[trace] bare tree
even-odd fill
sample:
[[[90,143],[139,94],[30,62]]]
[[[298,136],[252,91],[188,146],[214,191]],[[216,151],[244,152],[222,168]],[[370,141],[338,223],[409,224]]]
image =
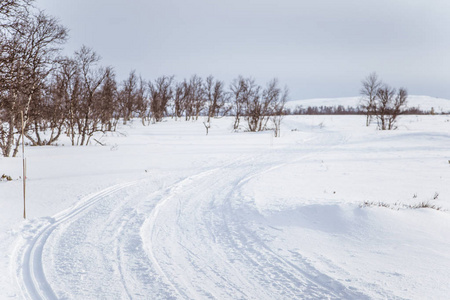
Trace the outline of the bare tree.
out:
[[[378,77],[376,73],[372,73],[362,81],[362,87],[359,93],[362,95],[360,107],[366,114],[366,126],[369,126],[372,117],[375,117],[377,121],[378,129],[383,130],[391,130],[397,128],[396,123],[397,117],[405,112],[407,100],[407,90],[401,87],[398,91],[394,88],[382,83],[382,82]]]
[[[136,92],[137,113],[138,113],[140,120],[141,118],[142,125],[146,126],[146,120],[149,121],[147,118],[149,110],[150,110],[150,104],[149,100],[147,96],[147,91],[148,91],[146,83],[142,78],[143,77],[139,77],[139,86]]]
[[[169,101],[171,101],[174,95],[173,87],[172,84],[174,76],[161,76],[154,81],[154,83],[150,82],[149,84],[150,102],[150,110],[152,118],[154,122],[161,122],[166,113]]]
[[[278,80],[274,79],[268,82],[265,89],[255,83],[255,79],[239,77],[233,81],[230,87],[232,98],[235,117],[234,126],[235,130],[239,128],[240,120],[242,116],[247,122],[247,129],[252,132],[266,130],[268,127],[268,123],[271,118],[276,128],[276,135],[279,136],[279,128],[284,111],[284,106],[288,96],[288,91],[286,87],[283,91],[278,85]]]
[[[139,87],[138,78],[136,74],[135,70],[130,72],[128,79],[124,80],[122,84],[122,88],[119,94],[119,100],[120,108],[122,112],[123,124],[127,124],[128,121],[133,117],[133,113],[137,111],[138,103],[138,91]]]
[[[15,130],[22,127],[19,116],[23,112],[25,128],[32,114],[30,111],[31,107],[40,108],[31,102],[42,99],[39,94],[44,88],[46,78],[51,73],[56,56],[60,49],[60,45],[65,42],[67,35],[66,29],[58,24],[57,20],[46,15],[42,11],[37,14],[22,15],[15,23],[10,25],[7,31],[2,30],[0,52],[0,90],[2,101],[2,111],[0,123],[1,146],[3,155],[8,156],[14,143],[13,157],[17,154],[21,131],[17,130],[19,137],[14,141]]]
[[[188,110],[191,112],[191,117],[196,119],[197,121],[200,114],[205,107],[206,103],[205,94],[203,87],[203,79],[197,75],[193,75],[190,79],[189,83],[190,87],[190,91],[189,95],[188,100],[186,104],[192,107]]]
[[[65,115],[64,116],[64,120],[66,132],[70,139],[73,147],[76,143],[77,125],[79,123],[82,98],[82,81],[79,66],[76,60],[65,56],[58,61],[58,67],[54,73],[53,92],[53,97],[61,99],[63,103]]]
[[[181,118],[184,112],[186,98],[188,94],[189,93],[185,91],[188,85],[185,80],[182,82],[176,83],[175,86],[175,90],[173,99],[172,104],[172,116],[176,118],[175,119]]]
[[[183,111],[185,118],[186,121],[190,120],[194,113],[193,102],[193,86],[191,85],[191,81],[184,80],[183,83]]]
[[[233,105],[233,111],[235,116],[235,120],[233,126],[234,130],[237,130],[239,127],[241,118],[244,113],[245,115],[245,104],[247,100],[247,96],[248,84],[247,80],[240,76],[238,78],[234,79],[230,86],[231,94]]]
[[[62,132],[65,118],[65,111],[63,98],[58,96],[57,85],[52,82],[49,82],[42,91],[38,94],[40,98],[38,101],[32,101],[32,102],[29,114],[29,121],[30,119],[28,130],[25,131],[25,135],[33,146],[50,145],[57,141]],[[45,137],[41,137],[43,133]]]
[[[230,110],[231,106],[227,106],[228,102],[228,94],[225,90],[223,81],[215,80],[213,76],[209,76],[204,83],[204,92],[208,113],[207,122],[209,125],[211,118],[218,116],[222,110],[222,115],[226,114]]]
[[[360,93],[362,96],[360,103],[360,107],[366,114],[366,126],[369,126],[371,119],[375,112],[377,92],[382,85],[382,83],[379,79],[377,73],[373,72],[362,81],[362,87]]]
[[[278,94],[272,104],[272,108],[271,119],[273,123],[274,127],[274,136],[276,137],[280,137],[281,131],[281,122],[285,114],[285,106],[289,93],[288,89],[286,86],[282,94]]]
[[[260,94],[260,87],[253,88],[253,93],[250,93],[247,103],[247,113],[245,117],[248,122],[248,127],[250,131],[262,131],[267,129],[267,125],[270,119],[276,115],[279,117],[274,119],[277,125],[280,126],[282,114],[287,97],[287,89],[283,91],[278,85],[278,79],[273,79],[267,83],[266,87]]]
[[[106,78],[107,78],[112,71],[110,67],[105,68],[101,67],[96,67],[100,59],[100,57],[91,49],[83,45],[80,50],[75,53],[75,57],[80,69],[80,74],[82,85],[82,93],[81,97],[82,99],[80,107],[81,118],[77,120],[78,122],[77,126],[80,140],[76,144],[83,145],[88,145],[91,136],[96,132],[100,130],[99,125],[101,122],[100,116],[96,110],[97,91]]]
[[[30,118],[29,111],[32,116],[31,108],[35,109],[35,115],[39,115],[37,112],[47,107],[48,110],[53,110],[58,116],[59,104],[53,102],[47,97],[41,97],[40,92],[45,90],[46,79],[53,69],[56,57],[60,50],[61,44],[65,42],[67,37],[67,29],[61,26],[55,18],[47,16],[43,12],[39,12],[39,14],[32,17],[32,21],[28,23],[29,27],[29,33],[26,38],[28,42],[27,47],[28,58],[27,56],[28,73],[25,78],[27,83],[25,93],[27,97],[27,101],[23,109],[24,121],[24,127]],[[51,121],[55,121],[51,118],[47,119],[50,115],[43,115],[44,123]],[[37,131],[41,129],[39,127],[35,127],[35,135],[38,135]],[[37,103],[40,99],[48,101],[43,101],[42,105]],[[15,153],[17,153],[18,145],[16,145]],[[52,128],[61,129],[58,126]],[[50,138],[53,142],[54,137]],[[45,123],[44,129],[47,127]],[[60,136],[58,131],[57,136]],[[36,120],[35,125],[38,123]]]
[[[120,112],[118,103],[119,99],[116,80],[115,79],[115,73],[110,70],[106,74],[106,76],[97,94],[98,99],[96,103],[96,110],[100,117],[102,127],[101,131],[115,131],[118,122],[120,117]]]
[[[405,88],[400,88],[398,92],[393,88],[385,85],[378,89],[376,95],[376,100],[375,115],[377,119],[378,124],[378,128],[382,130],[390,130],[397,129],[397,117],[403,113],[406,106],[407,100],[407,92]]]
[[[247,80],[247,87],[245,95],[245,102],[244,100],[245,108],[245,118],[247,121],[248,126],[248,130],[252,132],[259,131],[264,127],[268,120],[267,107],[268,103],[265,101],[266,99],[263,100],[261,93],[261,87],[255,84],[253,80]]]

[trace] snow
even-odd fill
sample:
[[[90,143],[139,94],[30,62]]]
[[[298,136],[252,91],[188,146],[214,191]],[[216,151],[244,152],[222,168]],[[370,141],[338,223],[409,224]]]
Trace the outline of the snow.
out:
[[[63,139],[59,146],[26,147],[28,172],[27,191],[27,220],[22,220],[21,158],[0,158],[0,173],[13,176],[14,181],[0,181],[0,269],[0,299],[445,299],[450,292],[448,281],[450,277],[450,156],[450,117],[445,115],[429,116],[401,116],[397,131],[378,131],[375,126],[365,127],[365,116],[288,116],[283,121],[281,138],[274,138],[269,131],[259,133],[233,132],[231,118],[214,119],[208,137],[201,121],[189,122],[171,120],[143,127],[138,120],[120,127],[119,132],[96,136],[105,146],[72,147]],[[440,208],[407,208],[421,203],[428,203]]]
[[[312,99],[296,100],[287,102],[287,107],[294,109],[298,106],[302,106],[303,108],[312,107],[328,106],[333,107],[341,105],[345,107],[352,107],[356,108],[360,105],[361,97],[343,97],[341,98],[316,98]],[[450,113],[450,100],[442,98],[436,97],[425,96],[417,95],[409,95],[407,102],[407,107],[411,108],[415,107],[425,111],[429,111],[433,108],[436,113]]]

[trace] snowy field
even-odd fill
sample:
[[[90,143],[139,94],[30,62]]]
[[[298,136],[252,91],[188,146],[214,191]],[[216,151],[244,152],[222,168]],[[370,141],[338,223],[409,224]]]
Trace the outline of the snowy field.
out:
[[[253,133],[231,131],[232,118],[214,119],[208,137],[202,122],[168,121],[145,127],[137,121],[119,128],[119,132],[96,137],[104,146],[72,147],[63,139],[58,147],[26,147],[28,167],[27,220],[22,220],[21,158],[0,158],[0,175],[4,173],[13,177],[13,181],[0,183],[0,299],[448,299],[450,292],[450,116],[401,116],[398,131],[377,131],[375,126],[365,127],[365,116],[291,116],[284,118],[281,138],[273,138],[271,132]],[[436,208],[411,208],[432,205]]]

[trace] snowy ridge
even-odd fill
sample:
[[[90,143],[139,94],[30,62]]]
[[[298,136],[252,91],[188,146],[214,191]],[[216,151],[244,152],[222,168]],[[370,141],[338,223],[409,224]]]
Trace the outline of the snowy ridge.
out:
[[[360,105],[361,97],[343,97],[341,98],[319,98],[300,100],[296,100],[290,101],[286,103],[286,107],[293,109],[298,106],[302,106],[304,108],[310,107],[330,106],[332,107],[341,105],[345,107],[357,107]],[[407,106],[411,108],[414,107],[422,110],[429,111],[433,108],[437,114],[442,112],[446,113],[450,112],[450,100],[448,99],[427,96],[413,95],[409,95],[408,98]]]

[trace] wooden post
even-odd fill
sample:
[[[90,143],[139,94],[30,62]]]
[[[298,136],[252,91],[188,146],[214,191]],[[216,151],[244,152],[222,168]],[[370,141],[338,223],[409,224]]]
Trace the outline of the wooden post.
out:
[[[23,201],[24,205],[23,218],[26,219],[26,159],[24,153],[24,126],[25,128],[23,112],[21,112],[22,130],[22,148],[23,166]]]

